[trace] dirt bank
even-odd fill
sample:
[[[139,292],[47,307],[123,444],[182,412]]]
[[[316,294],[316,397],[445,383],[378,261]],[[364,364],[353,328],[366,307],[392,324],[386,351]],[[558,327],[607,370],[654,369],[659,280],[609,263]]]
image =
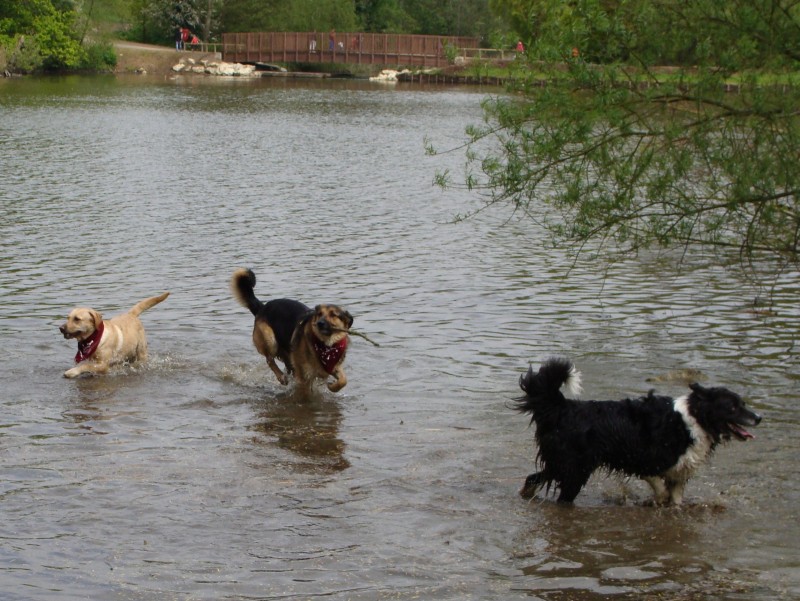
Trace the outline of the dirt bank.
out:
[[[219,55],[212,53],[185,51],[178,52],[172,47],[160,46],[129,42],[119,41],[114,44],[117,54],[117,65],[114,72],[120,74],[146,73],[152,75],[168,75],[173,74],[172,67],[182,58],[192,58],[196,61],[219,59]]]

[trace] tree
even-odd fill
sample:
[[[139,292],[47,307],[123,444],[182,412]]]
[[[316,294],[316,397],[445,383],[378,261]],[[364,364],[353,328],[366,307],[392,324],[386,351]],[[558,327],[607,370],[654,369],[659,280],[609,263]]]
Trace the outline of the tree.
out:
[[[405,8],[400,0],[361,0],[356,3],[356,10],[364,30],[371,32],[386,33],[398,33],[417,32],[419,28],[418,24]]]
[[[72,2],[64,0],[29,0],[23,3],[16,0],[0,0],[0,43],[6,50],[10,67],[22,71],[72,69],[80,67],[86,56],[74,27],[76,15]]]
[[[222,15],[225,30],[233,32],[244,31],[324,31],[334,28],[340,31],[360,31],[420,34],[477,36],[486,38],[498,25],[488,9],[489,0],[297,0],[290,2],[284,0],[225,0]]]
[[[795,76],[800,45],[800,6],[791,0],[663,0],[659,2],[578,0],[554,14],[547,11],[560,3],[548,0],[494,0],[528,37],[540,32],[541,38],[529,38],[532,63],[513,94],[484,103],[486,123],[468,129],[466,187],[484,192],[485,206],[507,205],[542,223],[558,240],[574,242],[579,249],[589,242],[611,243],[623,253],[654,245],[695,244],[737,249],[748,259],[765,252],[782,262],[797,263],[800,258],[800,170],[796,167],[800,151],[800,87]],[[606,64],[590,64],[584,60],[584,49],[601,48],[600,39],[613,53],[589,52]],[[678,64],[666,70],[655,65],[666,57]],[[440,184],[453,184],[448,174],[440,174]],[[563,57],[557,64],[533,59]],[[731,77],[735,77],[735,93],[729,92]],[[571,47],[578,47],[580,56],[572,58]],[[769,73],[752,68],[768,64]],[[553,19],[563,28],[558,36]]]
[[[176,29],[185,27],[198,34],[202,40],[207,41],[219,30],[219,14],[223,3],[222,0],[131,0],[129,4],[131,15],[135,24],[135,39],[148,42],[172,42]]]
[[[267,31],[326,31],[333,28],[342,31],[353,31],[359,29],[359,23],[352,0],[297,0],[293,2],[282,0],[226,0],[222,12],[222,19],[225,31],[232,32]]]

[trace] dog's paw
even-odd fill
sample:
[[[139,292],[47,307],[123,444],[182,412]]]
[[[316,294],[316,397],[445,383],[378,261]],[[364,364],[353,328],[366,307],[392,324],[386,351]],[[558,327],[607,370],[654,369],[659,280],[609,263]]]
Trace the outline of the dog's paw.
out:
[[[529,475],[526,479],[522,487],[519,491],[520,496],[525,499],[530,499],[534,497],[539,489],[542,487],[544,481],[541,472],[537,472]]]
[[[341,390],[347,384],[341,382],[337,380],[330,382],[327,384],[327,388],[332,392],[337,392]]]
[[[278,378],[279,382],[283,385],[285,386],[289,384],[289,379],[285,374],[281,374]]]
[[[77,368],[72,368],[68,370],[63,373],[65,378],[71,378],[69,379],[75,378],[80,375],[81,371]]]
[[[669,495],[665,494],[663,495],[654,495],[649,498],[642,501],[642,506],[656,508],[670,506],[670,500]]]

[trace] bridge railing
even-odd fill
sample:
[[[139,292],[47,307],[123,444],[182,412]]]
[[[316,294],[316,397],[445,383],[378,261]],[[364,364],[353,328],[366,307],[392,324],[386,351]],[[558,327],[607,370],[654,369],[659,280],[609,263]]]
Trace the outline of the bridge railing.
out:
[[[317,62],[395,65],[399,66],[408,65],[432,67],[446,66],[448,59],[457,55],[460,48],[477,48],[478,39],[472,37],[350,32],[252,32],[248,33],[223,33],[222,38],[222,57],[224,61],[245,63],[268,62]]]
[[[221,53],[222,45],[221,43],[208,43],[204,42],[192,43],[186,42],[188,43],[184,43],[184,49],[188,51],[207,53]]]
[[[477,60],[491,62],[507,62],[516,59],[519,54],[517,50],[503,49],[469,48],[460,48],[457,55],[463,57],[468,60]]]

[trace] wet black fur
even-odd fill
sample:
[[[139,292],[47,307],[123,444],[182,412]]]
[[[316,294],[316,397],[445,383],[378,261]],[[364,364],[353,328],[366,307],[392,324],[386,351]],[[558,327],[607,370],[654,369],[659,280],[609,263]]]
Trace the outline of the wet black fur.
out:
[[[537,463],[541,469],[527,478],[521,494],[526,497],[532,497],[538,489],[554,487],[559,491],[558,502],[571,503],[596,469],[602,469],[639,477],[663,476],[670,486],[669,476],[664,476],[695,442],[682,414],[676,410],[676,400],[670,397],[655,395],[652,390],[646,397],[616,401],[580,401],[565,398],[559,389],[573,377],[574,367],[570,360],[563,358],[550,358],[535,373],[531,367],[519,381],[525,396],[517,400],[516,409],[524,413],[530,413],[536,428],[535,439],[538,445]],[[754,426],[761,420],[760,416],[747,409],[740,396],[725,388],[705,388],[693,383],[686,401],[688,410],[708,437],[709,451],[721,442],[734,436],[742,440],[751,436],[739,426]]]
[[[290,359],[292,340],[296,328],[313,316],[313,310],[299,301],[292,299],[274,299],[264,303],[257,298],[254,293],[254,288],[256,284],[256,277],[253,271],[248,268],[246,277],[239,277],[235,280],[235,284],[246,302],[248,308],[255,317],[255,321],[263,321],[273,330],[278,346],[278,358],[282,361],[290,374],[293,370]]]

